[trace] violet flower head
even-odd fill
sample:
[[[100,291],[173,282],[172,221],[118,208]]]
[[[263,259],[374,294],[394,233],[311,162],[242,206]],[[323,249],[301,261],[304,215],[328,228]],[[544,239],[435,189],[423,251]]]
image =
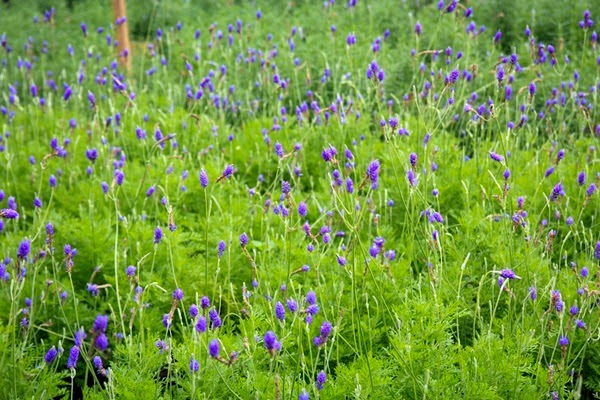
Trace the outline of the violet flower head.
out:
[[[69,357],[67,363],[67,368],[70,369],[74,369],[76,368],[79,356],[79,349],[77,346],[73,346],[70,351]]]
[[[491,159],[497,162],[502,162],[504,160],[503,156],[492,151],[490,151],[489,154]]]
[[[248,235],[245,232],[240,235],[239,239],[241,247],[244,248],[247,246],[249,239]]]
[[[212,339],[209,343],[208,348],[210,357],[215,359],[219,358],[220,350],[220,344],[218,340],[219,339]]]
[[[275,315],[278,320],[283,321],[284,321],[285,317],[285,309],[282,303],[281,302],[277,302],[275,306]]]
[[[21,260],[27,260],[30,254],[31,248],[31,243],[29,239],[24,239],[20,244],[17,251],[17,258]]]
[[[569,341],[567,337],[568,336],[562,335],[564,336],[560,336],[559,341],[559,346],[563,347],[567,347],[569,345]]]
[[[581,186],[585,185],[585,173],[586,172],[582,171],[577,176],[577,183]]]
[[[537,291],[535,287],[530,287],[529,290],[529,296],[532,301],[535,301],[537,298]]]
[[[566,194],[565,190],[564,192],[564,187],[561,181],[560,183],[556,184],[553,189],[549,197],[550,201],[556,201],[560,197],[564,197]]]
[[[219,240],[217,251],[218,249],[218,256],[220,259],[223,255],[226,248],[226,244],[222,239],[220,242]]]
[[[161,228],[157,226],[154,232],[154,244],[160,244],[162,240],[163,236],[163,232]]]
[[[15,219],[19,218],[19,214],[17,211],[10,209],[3,209],[1,210],[0,211],[0,218],[11,219]]]
[[[422,33],[422,26],[420,22],[418,21],[417,21],[414,28],[414,31],[417,36],[420,36]]]
[[[228,164],[225,168],[222,175],[225,178],[229,178],[233,175],[234,171],[234,167],[232,164]]]
[[[298,305],[295,299],[288,299],[287,301],[287,305],[288,309],[291,313],[295,313],[298,309]]]
[[[379,175],[380,167],[380,163],[378,159],[374,160],[368,165],[367,172],[368,179],[371,181],[372,187],[373,190],[377,188]]]
[[[199,178],[201,186],[204,190],[208,185],[209,181],[208,182],[208,177],[206,172],[203,168],[203,170],[201,170]]]
[[[598,241],[595,246],[595,250],[594,255],[595,259],[600,260],[600,241]]]
[[[198,372],[199,368],[199,364],[197,360],[191,357],[189,367],[191,373],[193,374]]]
[[[324,371],[320,371],[317,376],[316,382],[315,383],[316,387],[318,390],[322,390],[323,389],[327,379],[326,378],[326,374]]]
[[[198,318],[198,320],[195,326],[196,331],[199,333],[203,333],[206,331],[207,327],[207,322],[206,318],[202,315],[201,314]]]
[[[201,307],[204,311],[205,310],[209,308],[210,308],[210,298],[209,300],[208,296],[203,296],[200,301]]]
[[[209,317],[211,321],[212,325],[211,326],[213,330],[217,329],[218,328],[222,325],[222,321],[219,315],[217,310],[214,308],[209,311]]]
[[[277,339],[276,334],[272,331],[267,331],[264,336],[263,341],[265,348],[273,355],[281,349],[281,344]]]
[[[103,333],[99,335],[98,336],[94,341],[94,347],[100,351],[105,351],[108,347],[108,340],[107,336]]]
[[[501,277],[502,277],[506,279],[517,279],[517,277],[513,270],[507,269],[503,269],[501,272]]]
[[[418,160],[418,157],[416,153],[411,153],[409,156],[409,161],[412,168],[415,168]]]
[[[124,180],[124,174],[121,170],[117,169],[114,173],[115,181],[118,186],[121,186]]]
[[[333,327],[331,323],[327,321],[324,321],[321,327],[320,334],[321,338],[328,338],[332,331]]]
[[[98,315],[95,320],[93,327],[93,331],[96,333],[105,333],[108,325],[109,319],[108,315]]]
[[[194,319],[198,316],[199,310],[196,304],[191,304],[189,308],[189,313],[191,318]]]
[[[181,301],[183,298],[184,294],[182,289],[178,288],[176,288],[173,293],[173,299],[176,301]]]
[[[302,217],[306,217],[307,213],[307,204],[303,201],[301,201],[298,206],[298,214]]]
[[[55,347],[56,346],[52,346],[45,355],[44,358],[44,362],[48,365],[52,364],[56,358],[58,354],[58,352]]]
[[[500,40],[502,37],[502,33],[499,29],[495,34],[493,38],[494,44],[497,44]]]
[[[136,267],[132,265],[131,265],[127,267],[125,273],[126,271],[126,276],[130,278],[134,276],[136,273]]]

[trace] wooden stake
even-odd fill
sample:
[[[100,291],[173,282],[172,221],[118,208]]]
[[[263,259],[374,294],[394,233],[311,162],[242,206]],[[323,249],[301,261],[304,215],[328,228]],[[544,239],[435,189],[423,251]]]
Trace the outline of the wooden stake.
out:
[[[125,0],[112,0],[113,8],[114,20],[121,22],[117,27],[118,53],[118,59],[121,65],[125,67],[129,73],[131,70],[131,48],[129,39],[128,24],[126,17],[126,7]]]

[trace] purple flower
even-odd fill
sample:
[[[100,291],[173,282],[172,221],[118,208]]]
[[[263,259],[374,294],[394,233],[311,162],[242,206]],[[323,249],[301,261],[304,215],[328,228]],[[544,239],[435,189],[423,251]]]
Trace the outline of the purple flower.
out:
[[[581,269],[580,274],[582,278],[587,278],[589,274],[589,272],[588,267],[585,267],[585,266]]]
[[[380,164],[379,160],[375,159],[377,160],[374,160],[368,165],[367,172],[368,179],[371,181],[373,190],[377,188],[377,185],[379,176]]]
[[[202,188],[206,188],[208,185],[208,177],[206,172],[203,168],[203,170],[201,170],[199,178],[200,179],[200,183]]]
[[[121,186],[123,182],[124,178],[124,173],[120,170],[115,170],[114,175],[116,184],[119,186]]]
[[[198,333],[203,333],[206,331],[207,327],[207,322],[206,318],[202,315],[200,315],[196,324],[195,328]]]
[[[598,260],[600,260],[600,241],[598,241],[595,246],[595,248],[594,257]]]
[[[498,43],[502,37],[502,33],[499,29],[495,34],[493,38],[494,44]]]
[[[272,331],[267,331],[264,336],[263,341],[264,345],[267,350],[273,354],[281,349],[281,344],[277,339],[276,334]]]
[[[226,248],[226,244],[222,239],[218,244],[218,257],[221,258]]]
[[[578,307],[574,305],[575,306],[573,306],[569,309],[569,313],[573,316],[577,315],[579,311],[579,308]]]
[[[508,269],[503,269],[501,272],[501,276],[506,279],[516,279],[517,277],[516,275],[512,270]]]
[[[0,211],[0,217],[8,219],[14,219],[19,218],[19,214],[17,211],[10,209],[3,209],[1,210]]]
[[[132,277],[136,274],[136,267],[131,265],[127,267],[125,272],[126,272],[127,277],[131,278]]]
[[[94,343],[94,347],[100,351],[104,351],[107,349],[108,345],[108,340],[107,336],[103,333],[102,333],[95,339]]]
[[[158,349],[161,355],[168,347],[168,346],[166,342],[162,340],[159,340],[155,342],[155,345]]]
[[[164,327],[168,330],[171,327],[172,323],[172,316],[170,313],[166,313],[164,314],[163,315],[162,322]]]
[[[581,171],[578,175],[578,182],[579,186],[583,186],[585,184],[586,180],[586,176],[584,171]]]
[[[154,244],[158,244],[161,243],[163,237],[163,233],[161,228],[157,226],[154,233]]]
[[[225,178],[229,178],[234,172],[234,166],[230,164],[228,164],[224,170],[222,176]]]
[[[325,339],[329,337],[333,328],[331,323],[327,321],[324,321],[321,327],[320,334],[321,338],[323,338]]]
[[[58,352],[55,347],[54,345],[53,347],[51,347],[45,355],[44,358],[44,362],[48,365],[52,364],[55,359],[56,359]]]
[[[220,344],[218,340],[219,339],[212,339],[209,343],[208,347],[209,349],[209,354],[211,358],[215,358],[215,359],[219,358],[220,348]]]
[[[535,301],[537,298],[537,292],[535,287],[530,287],[529,290],[529,296],[532,301]]]
[[[107,194],[108,193],[109,187],[107,183],[106,182],[102,182],[101,184],[101,188],[104,194]]]
[[[417,36],[420,36],[422,33],[422,26],[420,22],[418,21],[417,21],[414,28],[414,31]]]
[[[17,258],[21,260],[27,260],[29,256],[31,248],[31,243],[29,239],[24,239],[20,244],[18,248],[17,254]]]
[[[284,151],[283,147],[281,143],[277,142],[274,147],[276,155],[280,158],[282,158],[284,155]]]
[[[285,194],[289,194],[291,190],[291,188],[290,183],[286,181],[282,181],[282,193]]]
[[[104,333],[106,332],[109,319],[108,315],[98,315],[95,320],[93,327],[93,331],[96,333]]]
[[[559,197],[563,197],[567,194],[564,190],[564,187],[561,181],[560,183],[556,184],[551,193],[549,197],[550,201],[556,201]]]
[[[222,322],[217,310],[214,308],[209,311],[209,317],[211,320],[212,325],[212,329],[214,330],[221,326]]]
[[[196,304],[191,304],[189,308],[190,317],[193,319],[197,317],[198,316],[199,310]]]
[[[64,86],[64,90],[63,99],[64,101],[68,101],[72,94],[72,90],[71,87],[66,84]]]
[[[597,188],[595,184],[593,183],[591,183],[586,191],[586,195],[588,198],[592,196],[595,192]]]
[[[189,366],[190,372],[194,374],[194,373],[198,372],[199,368],[199,364],[197,360],[191,357]]]
[[[582,329],[586,329],[586,325],[585,322],[579,319],[576,319],[575,324],[577,328]]]
[[[567,337],[567,336],[564,335],[559,337],[559,344],[561,347],[565,347],[569,345],[569,341]]]
[[[200,303],[203,310],[210,308],[210,300],[207,296],[203,296]]]
[[[70,369],[74,369],[76,368],[79,356],[79,349],[77,346],[73,346],[70,351],[69,357],[67,363],[67,368]]]
[[[346,191],[351,194],[354,192],[354,184],[351,178],[349,176],[346,180]]]
[[[239,238],[241,247],[244,248],[247,246],[249,240],[248,236],[245,232],[241,234]]]
[[[298,309],[298,305],[295,299],[288,299],[287,301],[287,305],[288,309],[291,313],[295,313]]]
[[[282,303],[281,302],[277,302],[275,308],[275,312],[276,318],[282,321],[285,319],[285,309]]]
[[[416,153],[411,153],[409,156],[409,160],[411,167],[415,168],[418,160],[418,157]]]
[[[173,299],[176,301],[181,301],[183,298],[183,294],[184,296],[183,290],[177,287],[173,293]]]
[[[536,87],[535,82],[531,82],[529,85],[529,92],[530,96],[534,96],[536,92]]]
[[[489,154],[491,159],[498,162],[501,162],[505,159],[502,156],[492,151],[490,151]]]
[[[322,390],[324,387],[325,382],[326,384],[326,374],[324,371],[320,371],[317,376],[316,382],[315,384],[318,390]]]
[[[298,206],[298,214],[302,217],[306,217],[307,213],[307,205],[305,202],[301,201]]]

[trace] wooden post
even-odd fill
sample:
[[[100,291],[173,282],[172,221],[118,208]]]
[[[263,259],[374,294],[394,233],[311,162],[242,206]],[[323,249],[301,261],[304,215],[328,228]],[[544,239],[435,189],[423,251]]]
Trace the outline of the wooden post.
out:
[[[117,24],[118,56],[119,63],[124,66],[129,73],[131,70],[131,54],[132,50],[130,45],[128,27],[128,22],[126,16],[126,7],[125,0],[112,0],[113,8],[114,20]]]

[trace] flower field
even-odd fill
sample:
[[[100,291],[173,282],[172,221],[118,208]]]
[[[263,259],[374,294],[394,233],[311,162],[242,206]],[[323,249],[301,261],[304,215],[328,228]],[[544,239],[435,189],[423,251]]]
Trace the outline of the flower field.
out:
[[[205,399],[452,399],[591,399],[600,396],[600,117],[600,51],[595,22],[600,16],[600,4],[594,1],[443,1],[342,0],[308,1],[128,1],[128,16],[113,17],[110,1],[10,1],[0,4],[0,337],[0,397],[15,399]],[[122,50],[117,31],[128,26],[131,48]]]

